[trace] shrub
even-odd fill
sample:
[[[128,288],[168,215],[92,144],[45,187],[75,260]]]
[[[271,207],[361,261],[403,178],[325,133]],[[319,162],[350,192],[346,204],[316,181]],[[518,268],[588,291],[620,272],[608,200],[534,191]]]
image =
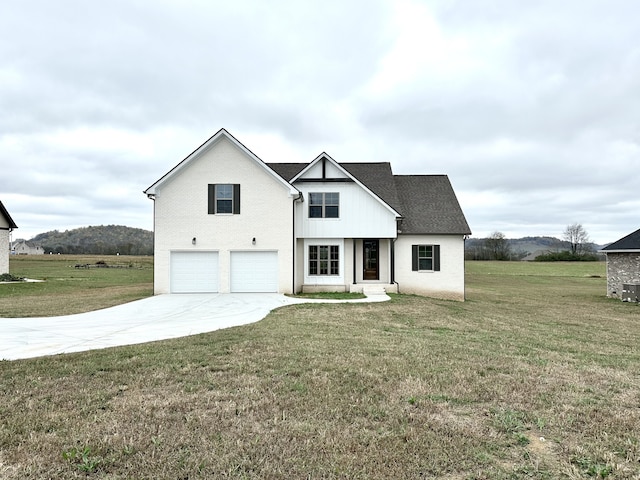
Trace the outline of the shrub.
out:
[[[564,261],[598,261],[599,259],[597,255],[592,253],[586,253],[582,254],[574,253],[570,251],[562,251],[558,252],[550,252],[546,254],[540,255],[535,258],[535,261],[541,262]]]
[[[16,277],[8,273],[5,273],[0,275],[0,282],[15,282],[22,281],[25,279],[18,277]]]

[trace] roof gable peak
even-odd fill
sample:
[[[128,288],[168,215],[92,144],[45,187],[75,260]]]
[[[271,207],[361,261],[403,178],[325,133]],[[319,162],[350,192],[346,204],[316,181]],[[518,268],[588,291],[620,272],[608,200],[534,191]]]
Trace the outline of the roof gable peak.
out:
[[[313,178],[317,180],[328,179],[344,178],[352,180],[357,180],[326,152],[323,152],[308,164],[296,175],[291,180],[292,183],[297,180]]]
[[[181,171],[187,166],[209,150],[221,140],[226,139],[264,170],[285,187],[289,190],[289,194],[293,196],[300,194],[291,184],[284,179],[268,165],[225,129],[221,128],[213,135],[148,188],[143,192],[150,197],[155,195],[157,187],[173,177]]]
[[[18,228],[17,226],[11,217],[9,213],[1,201],[0,202],[0,216],[4,216],[7,223],[9,229],[13,229]]]
[[[334,181],[347,181],[355,183],[395,216],[399,218],[401,215],[396,209],[394,205],[383,199],[362,179],[350,172],[346,165],[363,165],[361,164],[340,164],[325,152],[322,152],[295,176],[290,181],[290,183],[307,181],[311,182]],[[391,176],[391,171],[389,167],[389,173]]]

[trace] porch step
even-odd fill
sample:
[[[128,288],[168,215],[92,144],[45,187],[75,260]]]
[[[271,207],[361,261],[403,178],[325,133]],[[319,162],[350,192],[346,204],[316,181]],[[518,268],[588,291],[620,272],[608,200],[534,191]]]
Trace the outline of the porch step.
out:
[[[367,296],[378,295],[386,295],[386,291],[384,287],[379,285],[367,285],[369,286],[364,286],[362,290],[363,294]]]

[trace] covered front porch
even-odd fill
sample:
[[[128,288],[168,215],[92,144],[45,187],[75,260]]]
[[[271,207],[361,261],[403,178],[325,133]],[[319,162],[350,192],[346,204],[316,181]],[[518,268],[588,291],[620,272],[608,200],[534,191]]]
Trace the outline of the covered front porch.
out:
[[[299,239],[298,246],[299,267],[304,269],[304,280],[300,286],[299,291],[306,292],[369,292],[382,289],[388,293],[397,293],[397,285],[394,280],[393,268],[394,260],[393,248],[395,238],[367,238],[365,239],[341,239],[334,241],[339,247],[340,266],[335,275],[309,275],[310,252],[316,251],[309,249],[316,241]],[[320,243],[330,243],[325,240]],[[299,261],[304,258],[303,262]]]

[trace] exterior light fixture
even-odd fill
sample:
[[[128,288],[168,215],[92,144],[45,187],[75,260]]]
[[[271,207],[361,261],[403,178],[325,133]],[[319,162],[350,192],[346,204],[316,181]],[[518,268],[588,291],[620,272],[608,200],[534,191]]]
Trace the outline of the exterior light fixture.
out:
[[[196,237],[193,237],[192,241],[192,245],[196,245]]]
[[[252,242],[253,245],[257,244],[256,243],[256,239],[257,238],[253,237]]]

